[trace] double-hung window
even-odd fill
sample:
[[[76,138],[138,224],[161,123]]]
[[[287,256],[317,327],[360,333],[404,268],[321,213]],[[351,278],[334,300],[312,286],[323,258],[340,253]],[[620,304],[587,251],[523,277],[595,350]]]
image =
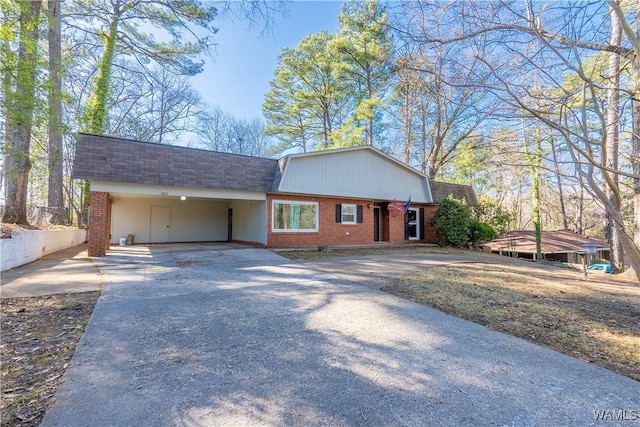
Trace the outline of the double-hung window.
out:
[[[292,201],[280,201],[274,200],[272,204],[272,232],[318,232],[318,203],[314,202]]]
[[[354,204],[342,204],[341,213],[341,220],[342,224],[356,224],[357,216],[356,218],[357,210],[357,206]]]

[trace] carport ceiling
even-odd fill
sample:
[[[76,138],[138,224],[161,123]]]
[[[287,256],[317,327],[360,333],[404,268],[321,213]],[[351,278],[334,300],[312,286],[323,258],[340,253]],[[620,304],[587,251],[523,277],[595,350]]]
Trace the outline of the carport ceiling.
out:
[[[180,195],[170,195],[166,196],[158,195],[134,194],[130,193],[119,193],[115,192],[113,193],[109,193],[113,199],[145,199],[164,200],[171,201],[180,199]],[[224,202],[230,202],[233,201],[229,199],[215,198],[195,197],[189,196],[187,192],[184,193],[188,200],[215,201]]]

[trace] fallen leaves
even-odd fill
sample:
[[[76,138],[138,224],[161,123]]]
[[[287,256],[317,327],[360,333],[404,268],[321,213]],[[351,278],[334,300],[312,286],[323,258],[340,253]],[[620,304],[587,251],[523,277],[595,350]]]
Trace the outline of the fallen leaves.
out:
[[[0,359],[2,386],[2,392],[0,404],[0,418],[2,426],[35,426],[39,424],[47,409],[53,402],[53,398],[99,296],[99,292],[80,293],[29,298],[5,298],[0,301],[2,307],[0,347]]]

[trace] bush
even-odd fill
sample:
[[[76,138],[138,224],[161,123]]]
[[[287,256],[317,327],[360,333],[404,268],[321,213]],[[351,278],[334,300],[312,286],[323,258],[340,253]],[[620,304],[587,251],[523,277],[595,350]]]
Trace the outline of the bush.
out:
[[[431,223],[439,235],[439,244],[442,246],[463,246],[469,239],[470,209],[461,201],[450,198],[447,198],[441,202],[433,218]]]
[[[497,237],[497,233],[491,225],[475,220],[470,220],[468,238],[474,245],[480,242],[486,242],[494,239]]]

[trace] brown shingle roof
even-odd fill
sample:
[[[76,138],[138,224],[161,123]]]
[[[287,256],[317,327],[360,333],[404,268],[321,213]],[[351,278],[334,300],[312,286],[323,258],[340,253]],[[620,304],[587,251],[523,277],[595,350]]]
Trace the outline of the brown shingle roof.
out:
[[[119,138],[86,134],[79,134],[76,151],[72,178],[96,181],[117,182],[170,186],[267,192],[271,191],[278,160],[272,159],[215,152],[205,150],[143,142]]]
[[[441,182],[433,180],[429,180],[433,201],[434,203],[438,203],[450,196],[456,199],[466,201],[467,205],[472,206],[477,205],[478,203],[474,190],[470,185],[465,185]]]
[[[557,231],[542,231],[541,239],[542,249],[542,253],[549,254],[554,253],[583,252],[588,242],[595,244],[597,249],[602,250],[609,249],[609,245],[605,240],[594,238],[564,230]],[[489,247],[493,251],[532,253],[536,253],[536,245],[535,232],[531,230],[524,230],[509,233],[483,245],[483,247]]]

